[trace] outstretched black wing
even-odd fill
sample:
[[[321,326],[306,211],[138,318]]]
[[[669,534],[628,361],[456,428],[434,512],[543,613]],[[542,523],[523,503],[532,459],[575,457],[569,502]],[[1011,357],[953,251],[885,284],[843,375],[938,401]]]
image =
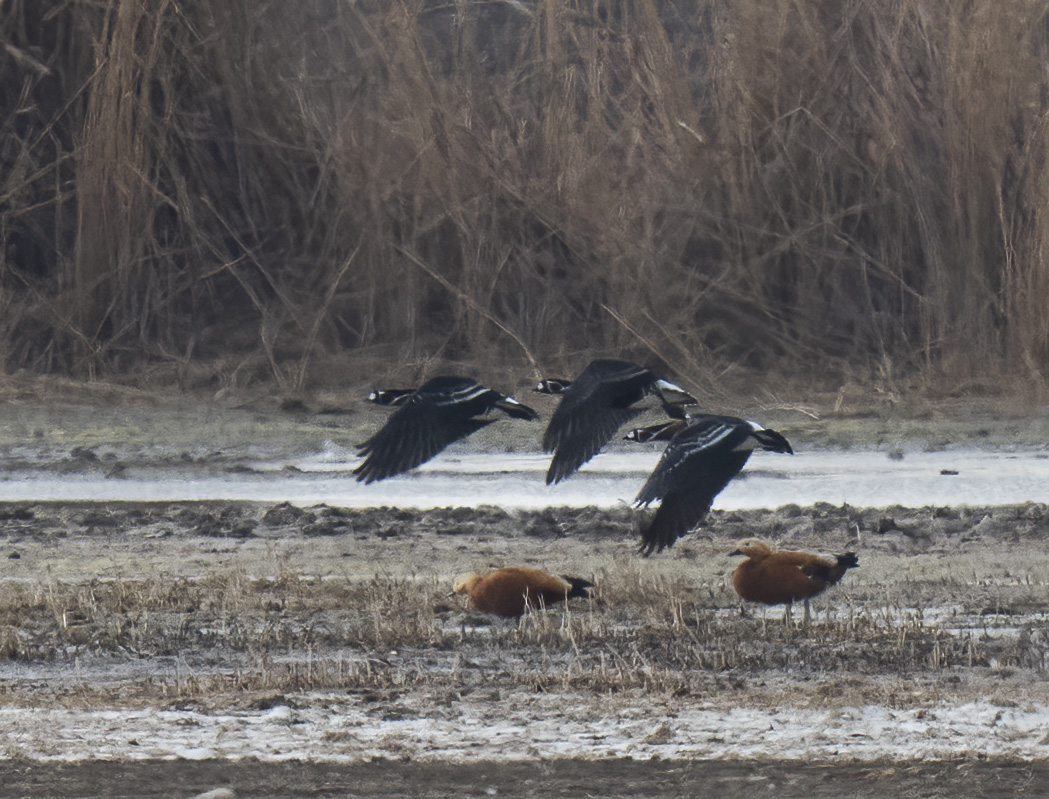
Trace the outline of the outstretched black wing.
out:
[[[357,480],[370,483],[408,471],[426,462],[451,444],[472,434],[496,420],[453,416],[434,408],[420,408],[418,404],[409,403],[396,412],[379,431],[358,447],[360,454],[366,458],[354,471]]]
[[[672,438],[659,462],[639,493],[635,505],[645,507],[658,500],[662,500],[650,526],[643,532],[641,550],[645,556],[669,547],[682,535],[690,530],[704,518],[714,499],[741,470],[747,461],[755,443],[750,441],[753,429],[750,424],[734,417],[702,416],[691,419],[687,427]]]
[[[357,448],[366,459],[354,470],[357,480],[369,483],[405,472],[429,460],[449,445],[477,431],[495,420],[474,418],[488,412],[496,403],[504,400],[503,395],[468,378],[452,377],[436,377],[427,382],[406,399],[380,430]]]
[[[655,377],[646,369],[630,362],[613,360],[595,360],[562,392],[562,399],[549,423],[543,439],[544,451],[554,453],[546,478],[547,484],[558,482],[571,474],[599,452],[601,448],[613,438],[619,429],[637,416],[641,410],[630,407],[649,393]]]

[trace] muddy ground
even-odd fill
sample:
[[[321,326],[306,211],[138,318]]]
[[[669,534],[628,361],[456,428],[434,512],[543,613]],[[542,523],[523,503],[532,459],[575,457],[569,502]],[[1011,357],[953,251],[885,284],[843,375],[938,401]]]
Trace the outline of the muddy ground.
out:
[[[1049,646],[1046,633],[1049,509],[1039,505],[957,509],[813,507],[713,514],[710,524],[660,557],[637,558],[631,512],[572,509],[509,513],[494,508],[421,511],[297,508],[280,503],[26,504],[2,506],[0,630],[5,675],[0,687],[4,796],[183,795],[225,786],[240,796],[441,795],[687,795],[714,788],[731,797],[764,785],[784,796],[876,795],[985,796],[992,787],[1038,796],[1049,788],[1046,768]],[[728,586],[730,543],[744,534],[858,550],[862,566],[815,606],[809,628],[739,605]],[[597,599],[506,623],[469,610],[447,595],[453,573],[503,563],[526,563],[588,576],[599,585]],[[890,708],[893,721],[872,728],[862,708]],[[1034,716],[1014,727],[997,719],[1012,712]],[[891,729],[929,725],[908,737]]]
[[[494,507],[413,511],[258,503],[41,503],[29,498],[0,506],[0,796],[186,796],[221,787],[238,796],[537,795],[674,796],[713,790],[730,797],[775,791],[778,796],[930,796],[1045,795],[1049,790],[1047,709],[1049,705],[1049,508],[1035,504],[994,507],[859,508],[826,505],[712,513],[708,524],[657,558],[636,557],[637,516],[628,509],[559,508],[513,513]],[[172,404],[120,396],[103,404],[49,403],[29,390],[7,399],[3,453],[11,470],[79,475],[147,462],[166,468],[237,469],[243,460],[308,450],[373,417],[356,406],[330,413]],[[815,604],[809,627],[739,604],[728,584],[731,544],[743,535],[860,553],[861,567]],[[776,424],[796,441],[892,448],[922,432],[922,446],[945,446],[968,435],[995,447],[1040,446],[1045,420],[1038,415],[936,412],[903,419],[870,411],[821,420],[787,409]],[[472,612],[446,594],[456,573],[512,563],[589,577],[599,585],[596,599],[506,623]]]
[[[188,767],[182,762],[56,764],[12,763],[0,769],[0,796],[37,797],[100,796],[123,798],[193,796],[215,790],[216,796],[283,797],[526,797],[530,799],[597,796],[612,799],[643,797],[687,798],[714,795],[728,799],[751,799],[755,796],[773,796],[791,799],[914,797],[945,799],[949,797],[1045,796],[1049,785],[1049,767],[1045,762],[975,761],[824,763],[781,761],[640,762],[631,760],[609,759],[597,761],[578,760],[525,763],[416,764],[392,761],[339,766],[313,763],[258,763],[200,762]]]

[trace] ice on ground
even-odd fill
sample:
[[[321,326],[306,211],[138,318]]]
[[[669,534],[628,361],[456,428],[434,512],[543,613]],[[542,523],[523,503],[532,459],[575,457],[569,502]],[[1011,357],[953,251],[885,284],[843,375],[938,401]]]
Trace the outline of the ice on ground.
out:
[[[192,466],[158,471],[139,466],[123,470],[117,480],[93,472],[64,474],[43,470],[13,472],[0,481],[0,501],[169,501],[244,500],[364,507],[393,506],[415,508],[492,505],[513,509],[596,506],[604,508],[630,504],[659,457],[658,449],[602,453],[569,479],[549,487],[543,480],[549,457],[540,453],[493,454],[447,451],[410,473],[367,485],[356,482],[351,472],[359,460],[344,448],[329,443],[315,454],[291,461],[251,460],[230,471],[206,472]],[[1049,460],[1043,450],[957,450],[915,453],[894,461],[881,451],[829,450],[802,452],[792,456],[757,452],[741,475],[716,498],[716,508],[735,510],[821,502],[859,506],[997,505],[1049,501]]]
[[[624,701],[589,697],[537,697],[531,694],[482,704],[466,702],[413,716],[400,713],[376,715],[374,705],[359,705],[341,695],[313,696],[309,709],[275,708],[268,712],[209,713],[158,709],[89,711],[0,708],[0,748],[6,757],[61,761],[94,759],[205,758],[355,762],[384,757],[409,757],[413,760],[512,760],[555,757],[712,758],[946,758],[974,754],[1032,759],[1049,757],[1049,706],[1003,707],[984,702],[896,710],[877,705],[827,710],[788,708],[717,708],[701,702],[669,704],[657,736],[653,721],[640,716]]]

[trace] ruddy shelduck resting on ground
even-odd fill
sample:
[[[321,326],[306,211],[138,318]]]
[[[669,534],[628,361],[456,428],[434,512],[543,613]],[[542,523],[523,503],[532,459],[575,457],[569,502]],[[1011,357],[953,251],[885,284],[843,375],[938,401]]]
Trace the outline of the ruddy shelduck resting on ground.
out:
[[[580,578],[555,576],[539,570],[525,567],[508,567],[481,574],[468,574],[457,578],[453,586],[453,594],[466,593],[471,606],[478,610],[506,617],[520,617],[527,608],[536,609],[573,598],[589,598],[593,584]]]
[[[740,540],[730,556],[746,556],[733,573],[733,586],[742,599],[767,605],[786,604],[788,618],[792,603],[802,599],[805,604],[804,623],[809,621],[808,600],[840,581],[848,569],[858,567],[858,559],[855,553],[849,552],[839,555],[806,551],[775,550],[766,543],[756,539]]]

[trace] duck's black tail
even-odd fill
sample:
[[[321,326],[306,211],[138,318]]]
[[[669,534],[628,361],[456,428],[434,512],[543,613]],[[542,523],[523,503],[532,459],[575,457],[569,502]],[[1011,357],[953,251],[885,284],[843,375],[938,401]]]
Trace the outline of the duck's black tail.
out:
[[[852,552],[848,552],[836,556],[837,560],[837,565],[829,569],[826,578],[829,584],[834,584],[843,578],[848,569],[854,568],[858,568],[858,556]]]
[[[572,586],[566,595],[567,599],[576,598],[589,598],[591,594],[591,590],[595,587],[594,584],[584,579],[562,575],[562,578]]]
[[[843,572],[848,569],[858,567],[858,556],[852,552],[848,552],[837,556],[838,564],[838,568]]]
[[[778,432],[767,428],[755,430],[752,434],[763,449],[779,453],[790,454],[794,454],[791,446],[785,437]]]

